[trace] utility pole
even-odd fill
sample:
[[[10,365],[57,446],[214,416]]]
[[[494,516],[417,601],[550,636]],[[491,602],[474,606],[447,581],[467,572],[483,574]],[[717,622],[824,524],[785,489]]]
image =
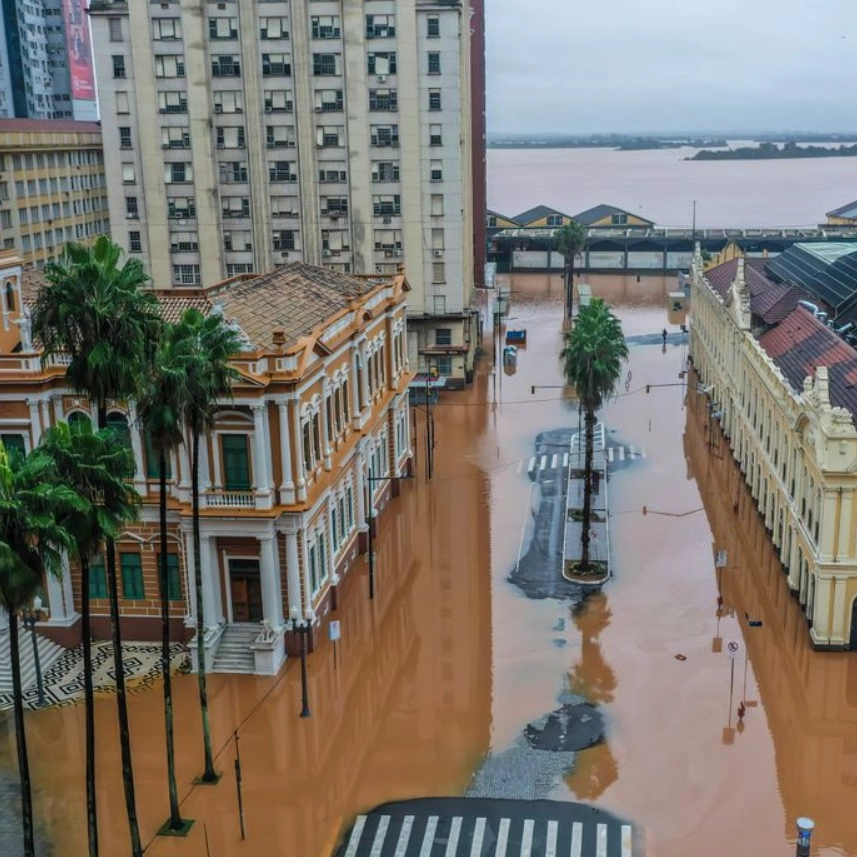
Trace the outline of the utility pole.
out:
[[[695,249],[696,237],[696,218],[697,200],[693,199],[692,202],[692,242]]]

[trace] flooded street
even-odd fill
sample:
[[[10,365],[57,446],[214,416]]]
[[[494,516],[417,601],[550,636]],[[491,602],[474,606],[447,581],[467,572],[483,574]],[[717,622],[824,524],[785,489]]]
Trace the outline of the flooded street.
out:
[[[514,371],[504,366],[492,375],[490,336],[477,381],[467,393],[445,393],[436,408],[435,476],[425,481],[424,411],[417,410],[416,480],[405,482],[378,522],[375,601],[369,600],[365,557],[360,558],[339,589],[342,640],[336,646],[324,638],[309,660],[311,718],[300,719],[299,663],[293,659],[278,679],[213,675],[209,684],[217,764],[224,776],[216,787],[192,785],[202,766],[195,676],[179,676],[174,683],[179,787],[184,815],[197,821],[187,840],[154,837],[168,814],[160,686],[130,696],[141,831],[151,856],[205,857],[207,832],[212,857],[272,854],[325,857],[355,814],[382,802],[419,796],[463,794],[486,755],[510,749],[528,723],[555,709],[559,695],[570,692],[598,705],[606,720],[607,741],[577,754],[572,771],[552,786],[553,798],[593,802],[643,829],[649,854],[659,857],[715,857],[725,853],[770,857],[794,853],[793,818],[807,814],[815,819],[814,852],[825,857],[857,853],[857,654],[813,654],[804,623],[724,440],[708,427],[705,402],[683,387],[684,345],[630,345],[630,378],[603,413],[610,444],[646,452],[611,465],[610,492],[614,578],[579,610],[555,599],[529,599],[507,579],[530,546],[540,489],[527,473],[537,434],[577,427],[577,407],[560,384],[562,291],[559,279],[535,275],[514,280],[507,327],[528,330]],[[76,857],[86,852],[83,782],[83,709],[72,706],[27,714],[37,818],[60,854]],[[97,712],[102,854],[127,854],[114,698],[104,697]],[[594,293],[611,300],[628,336],[659,333],[666,323],[666,278],[590,278]],[[234,769],[238,731],[247,839],[240,838]],[[718,612],[714,549],[728,551],[720,582],[725,607]],[[740,642],[731,700],[726,642]],[[3,768],[14,758],[14,736],[8,730],[0,755]],[[748,710],[740,726],[735,711],[743,698]]]

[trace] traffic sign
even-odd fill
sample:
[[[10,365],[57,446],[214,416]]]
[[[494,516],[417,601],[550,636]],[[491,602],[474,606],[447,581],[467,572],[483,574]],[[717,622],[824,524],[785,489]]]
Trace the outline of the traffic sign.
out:
[[[726,645],[725,650],[727,655],[731,660],[735,660],[740,652],[741,646],[740,642],[736,640],[729,640]]]
[[[332,641],[336,641],[340,640],[341,636],[341,627],[340,620],[332,620],[329,624],[329,639]]]

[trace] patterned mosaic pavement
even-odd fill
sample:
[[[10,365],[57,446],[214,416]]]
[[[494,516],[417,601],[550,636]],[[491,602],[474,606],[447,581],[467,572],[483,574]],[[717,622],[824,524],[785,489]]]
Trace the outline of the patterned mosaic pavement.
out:
[[[74,704],[83,699],[83,667],[82,646],[64,653],[44,674],[44,686],[47,705],[61,706]],[[128,693],[142,693],[160,677],[160,645],[151,643],[124,643],[123,651]],[[95,693],[115,693],[115,675],[113,667],[112,643],[108,641],[92,643],[93,679]],[[171,664],[173,673],[185,673],[190,671],[190,656],[183,644],[172,644],[171,649]],[[38,708],[38,693],[35,684],[24,692],[24,706],[30,709]],[[13,703],[13,694],[0,694],[0,710],[11,708]]]

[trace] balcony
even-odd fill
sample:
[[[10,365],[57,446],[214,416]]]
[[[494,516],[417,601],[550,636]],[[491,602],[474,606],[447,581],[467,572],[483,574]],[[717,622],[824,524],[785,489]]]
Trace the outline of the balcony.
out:
[[[202,497],[205,508],[240,508],[255,509],[255,494],[251,491],[209,491],[202,495]]]

